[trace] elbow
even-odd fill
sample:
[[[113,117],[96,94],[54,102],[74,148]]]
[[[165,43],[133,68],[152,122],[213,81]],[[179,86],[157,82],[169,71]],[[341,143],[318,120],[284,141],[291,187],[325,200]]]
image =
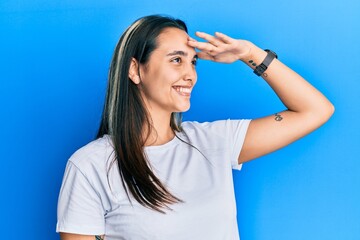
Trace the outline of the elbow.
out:
[[[311,109],[311,110],[306,112],[306,117],[304,117],[308,120],[305,122],[308,122],[312,129],[316,129],[326,123],[331,117],[334,113],[335,112],[335,108],[333,104],[329,101],[326,101],[326,102],[320,105],[319,105],[315,108]]]
[[[320,125],[322,125],[328,121],[334,113],[335,111],[335,107],[330,101],[326,101],[328,102],[318,111],[317,110],[317,114],[319,118]]]
[[[334,113],[335,111],[335,106],[330,102],[328,102],[328,106],[326,108],[326,121],[328,121]]]

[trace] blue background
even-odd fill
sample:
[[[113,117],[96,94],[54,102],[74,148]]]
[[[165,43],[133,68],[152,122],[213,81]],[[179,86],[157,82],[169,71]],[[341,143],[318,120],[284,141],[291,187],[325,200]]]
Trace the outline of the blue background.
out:
[[[1,207],[0,232],[7,239],[59,239],[55,231],[57,198],[66,161],[74,151],[93,139],[99,123],[106,85],[108,67],[114,47],[125,27],[141,16],[157,13],[166,13],[185,20],[193,37],[195,30],[210,32],[221,31],[235,38],[249,39],[260,47],[274,49],[282,61],[301,74],[328,97],[336,107],[336,112],[329,122],[315,132],[281,150],[244,165],[242,171],[234,172],[239,226],[242,240],[360,239],[360,206],[359,129],[358,122],[360,115],[359,102],[360,2],[356,0],[302,1],[259,0],[255,1],[195,1],[185,0],[169,3],[171,1],[97,1],[93,0],[61,1],[0,1],[0,111]],[[267,84],[242,63],[238,62],[231,65],[200,61],[198,67],[199,81],[192,98],[192,109],[184,115],[187,120],[209,121],[228,118],[256,118],[283,110],[283,106]]]

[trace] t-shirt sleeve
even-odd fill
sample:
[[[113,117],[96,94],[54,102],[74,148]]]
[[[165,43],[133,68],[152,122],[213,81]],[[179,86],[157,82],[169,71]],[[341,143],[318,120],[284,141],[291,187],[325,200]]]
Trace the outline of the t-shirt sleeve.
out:
[[[88,235],[100,235],[105,233],[105,228],[104,211],[101,202],[100,196],[90,183],[85,175],[70,161],[68,161],[63,179],[58,202],[56,232],[64,232]]]
[[[194,125],[194,130],[198,127],[202,129],[206,133],[204,136],[200,136],[201,141],[205,142],[209,145],[215,147],[222,146],[225,152],[226,157],[229,161],[233,169],[240,170],[243,164],[238,164],[238,158],[244,143],[245,137],[251,120],[247,119],[235,120],[227,119],[229,120],[219,120],[211,122],[197,123],[198,122],[193,123]]]
[[[232,168],[237,170],[241,170],[242,164],[238,164],[238,158],[242,148],[250,121],[251,120],[227,120],[227,126],[230,147],[231,160]]]

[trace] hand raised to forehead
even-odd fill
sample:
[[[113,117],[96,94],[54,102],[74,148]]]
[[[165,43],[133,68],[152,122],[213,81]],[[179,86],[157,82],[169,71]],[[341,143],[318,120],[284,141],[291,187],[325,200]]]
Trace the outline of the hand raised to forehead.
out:
[[[207,60],[211,60],[217,62],[227,63],[231,63],[235,61],[243,58],[249,54],[251,49],[251,43],[245,40],[240,40],[234,39],[222,33],[216,32],[214,36],[203,32],[196,32],[196,36],[197,36],[207,41],[208,42],[200,42],[196,40],[189,37],[188,41],[188,45],[196,48],[200,50],[198,53],[199,58]]]

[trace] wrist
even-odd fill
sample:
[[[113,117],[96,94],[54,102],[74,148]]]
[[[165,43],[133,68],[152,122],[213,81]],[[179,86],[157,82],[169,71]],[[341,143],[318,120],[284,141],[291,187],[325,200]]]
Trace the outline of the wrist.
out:
[[[239,42],[239,47],[238,60],[245,61],[252,53],[252,49],[255,45],[252,43],[248,41],[244,40],[238,40]]]
[[[277,58],[277,54],[274,52],[268,49],[263,50],[268,53],[267,54],[265,58],[261,64],[256,66],[255,65],[254,73],[258,76],[262,76],[269,66],[274,59]]]
[[[249,50],[248,54],[244,55],[239,59],[248,65],[253,69],[262,62],[265,58],[267,54],[264,50],[258,47],[250,42],[248,42]]]

